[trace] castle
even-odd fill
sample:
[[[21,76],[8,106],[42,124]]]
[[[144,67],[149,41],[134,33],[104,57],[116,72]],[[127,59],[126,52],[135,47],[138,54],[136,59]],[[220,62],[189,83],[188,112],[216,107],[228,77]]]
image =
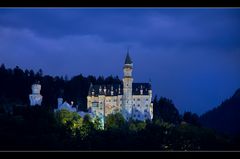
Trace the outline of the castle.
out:
[[[133,63],[128,52],[127,54],[123,69],[124,75],[123,80],[121,84],[105,85],[90,85],[89,92],[87,98],[87,106],[93,113],[95,115],[99,117],[103,120],[108,115],[114,113],[120,112],[126,120],[132,119],[137,120],[144,121],[148,119],[151,120],[153,116],[153,111],[152,94],[151,83],[133,83],[132,70],[133,72]]]
[[[104,118],[110,114],[118,113],[117,112],[121,113],[126,120],[130,119],[143,121],[152,119],[153,115],[152,91],[150,83],[133,83],[132,70],[133,72],[133,63],[128,52],[127,54],[123,68],[124,76],[121,84],[105,85],[92,85],[91,83],[89,90],[87,98],[87,104],[88,112],[79,111],[73,106],[73,102],[70,104],[65,101],[64,103],[62,97],[58,97],[58,107],[54,111],[65,109],[71,112],[77,112],[82,118],[87,114],[94,118],[94,117],[98,116],[101,120],[104,125]],[[30,102],[30,106],[41,105],[42,97],[40,93],[41,85],[38,83],[32,85],[32,94],[29,95]]]

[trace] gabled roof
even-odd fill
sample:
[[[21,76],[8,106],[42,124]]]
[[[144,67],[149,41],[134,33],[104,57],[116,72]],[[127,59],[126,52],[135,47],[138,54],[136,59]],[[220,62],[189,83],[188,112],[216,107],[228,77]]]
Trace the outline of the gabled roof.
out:
[[[76,108],[71,106],[70,104],[65,101],[62,105],[60,105],[58,109],[61,110],[61,109],[65,109],[69,111],[74,112],[76,111]]]
[[[141,95],[141,94],[140,90],[143,90],[143,94],[142,95],[147,95],[150,93],[147,91],[151,90],[151,86],[150,83],[133,83],[132,86],[132,94],[135,95]]]
[[[96,96],[98,95],[102,95],[111,96],[111,91],[113,91],[113,96],[122,95],[123,93],[123,85],[121,84],[115,84],[111,85],[92,85],[89,91],[89,95],[91,95],[92,90]],[[104,92],[104,88],[106,88],[106,95]]]

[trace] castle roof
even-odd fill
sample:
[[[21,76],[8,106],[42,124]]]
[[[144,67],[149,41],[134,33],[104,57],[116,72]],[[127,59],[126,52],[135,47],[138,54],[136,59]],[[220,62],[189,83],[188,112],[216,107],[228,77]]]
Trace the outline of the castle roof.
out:
[[[119,95],[123,95],[123,84],[121,83],[122,84],[105,85],[92,85],[89,89],[89,93],[88,95],[92,96],[91,92],[94,92],[94,96],[102,95],[109,96],[115,96]],[[149,83],[133,83],[132,86],[132,95],[141,95],[141,94],[140,90],[144,90],[143,91],[142,95],[147,95],[150,93],[147,91],[151,90],[151,84]],[[106,93],[104,93],[104,88],[106,89]],[[111,93],[111,91],[113,91],[113,95]]]
[[[91,95],[91,91],[92,93],[93,91],[95,96],[102,95],[111,96],[111,91],[113,91],[113,96],[121,95],[123,94],[122,90],[123,92],[123,85],[121,84],[114,84],[112,85],[93,85],[91,86],[89,91],[89,95]],[[104,89],[106,89],[106,92],[104,92]]]
[[[129,55],[129,52],[127,52],[127,55],[125,60],[125,64],[132,64],[133,63]]]
[[[143,91],[143,95],[148,95],[149,94],[148,91],[151,90],[151,84],[149,83],[133,83],[132,86],[132,94],[135,95],[140,95],[141,93],[140,92],[141,88]]]

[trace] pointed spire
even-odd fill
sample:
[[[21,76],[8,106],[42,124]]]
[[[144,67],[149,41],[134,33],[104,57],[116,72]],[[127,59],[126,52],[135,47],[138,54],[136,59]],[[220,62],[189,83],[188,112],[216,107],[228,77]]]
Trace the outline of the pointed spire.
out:
[[[119,84],[118,93],[119,94],[120,94],[121,88]]]
[[[152,87],[152,81],[150,77],[149,79],[149,88],[151,91]]]
[[[127,51],[127,55],[125,60],[125,64],[132,64],[133,63],[129,55],[129,48]]]
[[[89,96],[91,94],[92,88],[93,86],[91,81],[89,88]]]
[[[106,86],[105,84],[104,87],[104,93],[106,96],[106,90],[107,92]]]
[[[91,96],[92,95],[93,96],[95,92],[94,88],[92,88]]]
[[[141,84],[140,94],[142,95],[143,93],[143,88]]]
[[[111,95],[115,94],[114,93],[113,89],[113,85],[111,85]]]

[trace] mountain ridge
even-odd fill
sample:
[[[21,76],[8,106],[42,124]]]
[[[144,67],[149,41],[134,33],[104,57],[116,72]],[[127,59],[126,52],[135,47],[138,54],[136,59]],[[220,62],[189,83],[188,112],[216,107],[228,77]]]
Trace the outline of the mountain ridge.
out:
[[[240,88],[238,88],[232,96],[224,101],[218,106],[208,111],[202,115],[200,117],[200,121],[202,125],[206,127],[211,128],[220,133],[231,135],[235,135],[239,133],[240,133]]]

